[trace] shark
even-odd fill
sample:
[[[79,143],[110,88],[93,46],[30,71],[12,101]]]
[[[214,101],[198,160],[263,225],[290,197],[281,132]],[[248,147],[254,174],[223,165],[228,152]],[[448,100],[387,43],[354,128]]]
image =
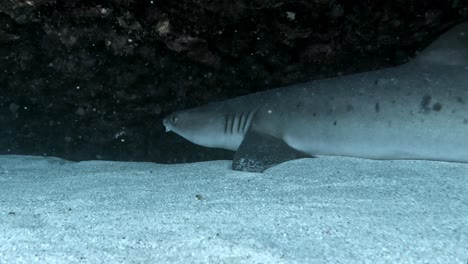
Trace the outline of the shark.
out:
[[[457,25],[440,36],[407,63],[394,67],[318,80],[255,93],[172,113],[162,120],[167,131],[172,131],[198,145],[235,151],[232,169],[242,171],[259,172],[286,161],[309,157],[332,156],[343,156],[382,160],[428,160],[454,162],[468,162],[468,21]]]

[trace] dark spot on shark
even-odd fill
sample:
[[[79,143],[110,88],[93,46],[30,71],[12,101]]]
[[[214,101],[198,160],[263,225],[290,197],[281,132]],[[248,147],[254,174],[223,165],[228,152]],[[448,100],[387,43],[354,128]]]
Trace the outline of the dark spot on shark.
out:
[[[438,112],[441,111],[442,107],[442,104],[440,103],[435,103],[432,108],[433,110]]]
[[[465,100],[461,97],[457,97],[456,100],[457,102],[461,104],[465,104]]]
[[[312,117],[316,117],[317,115],[318,114],[314,112],[312,115],[314,116]]]
[[[296,108],[301,108],[303,106],[301,102],[296,104]]]
[[[346,111],[349,112],[353,111],[354,109],[353,105],[348,104],[346,107]]]
[[[375,112],[379,113],[380,111],[380,104],[377,102],[375,105]]]
[[[391,104],[393,105],[397,102],[395,100],[391,100]]]
[[[421,105],[420,104],[422,111],[426,113],[430,111],[431,110],[430,105],[432,98],[431,96],[427,95],[426,95],[422,98]]]
[[[333,123],[334,127],[335,126],[337,125],[337,121],[335,120]]]

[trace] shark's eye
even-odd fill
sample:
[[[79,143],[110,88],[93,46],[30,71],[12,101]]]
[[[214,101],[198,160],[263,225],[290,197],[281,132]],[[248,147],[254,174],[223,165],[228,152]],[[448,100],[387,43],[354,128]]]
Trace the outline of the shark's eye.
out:
[[[174,116],[171,116],[170,120],[172,125],[176,126],[175,125],[177,124],[178,118],[176,115],[172,115]]]

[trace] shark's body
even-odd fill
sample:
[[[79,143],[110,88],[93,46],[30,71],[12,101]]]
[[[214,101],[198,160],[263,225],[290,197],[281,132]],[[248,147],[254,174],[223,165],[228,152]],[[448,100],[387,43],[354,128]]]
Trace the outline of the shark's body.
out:
[[[164,120],[165,127],[202,146],[223,148],[237,151],[233,165],[233,169],[259,171],[286,160],[315,155],[334,155],[378,159],[418,159],[463,162],[468,162],[468,21],[444,34],[411,62],[397,67],[310,82],[253,94],[175,113]]]

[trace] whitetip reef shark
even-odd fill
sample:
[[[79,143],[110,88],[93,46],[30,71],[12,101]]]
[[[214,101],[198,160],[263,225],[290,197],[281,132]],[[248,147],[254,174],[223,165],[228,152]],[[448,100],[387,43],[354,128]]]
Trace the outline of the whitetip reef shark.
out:
[[[256,93],[173,113],[162,121],[167,131],[172,131],[192,142],[202,146],[236,151],[232,166],[234,170],[261,172],[270,167],[288,160],[323,155],[346,156],[373,159],[407,159],[468,162],[468,21],[456,26],[442,35],[418,55],[407,63],[396,67],[314,81]]]

